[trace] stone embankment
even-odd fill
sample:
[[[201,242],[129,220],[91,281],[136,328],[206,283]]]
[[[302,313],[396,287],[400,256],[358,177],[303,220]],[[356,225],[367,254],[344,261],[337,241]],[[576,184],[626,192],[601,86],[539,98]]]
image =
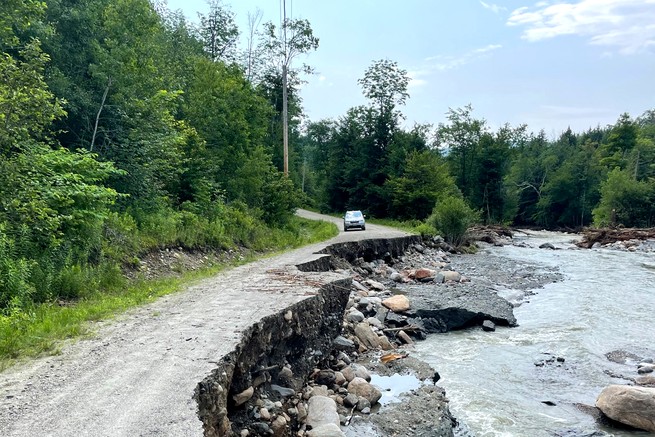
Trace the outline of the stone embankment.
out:
[[[298,266],[301,271],[335,271],[344,277],[320,287],[315,296],[264,319],[247,331],[238,347],[222,359],[211,375],[198,384],[195,392],[206,436],[308,436],[378,435],[451,436],[457,421],[450,414],[444,390],[436,385],[440,375],[428,366],[413,359],[405,348],[428,334],[479,325],[481,329],[494,330],[496,325],[516,326],[512,305],[492,292],[481,289],[461,291],[468,280],[458,272],[451,270],[445,244],[438,240],[425,247],[417,236],[336,244],[324,250],[325,256]],[[382,409],[379,404],[383,393],[371,380],[374,375],[413,375],[417,386]]]

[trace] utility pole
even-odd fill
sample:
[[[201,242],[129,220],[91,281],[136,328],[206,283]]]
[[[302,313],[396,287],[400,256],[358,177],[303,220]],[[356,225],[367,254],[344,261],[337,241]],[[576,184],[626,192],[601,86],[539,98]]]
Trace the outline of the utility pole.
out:
[[[288,140],[289,142],[288,133],[288,86],[287,81],[289,58],[287,47],[287,33],[286,26],[287,28],[286,7],[286,0],[283,0],[283,22],[282,26],[283,32],[284,54],[284,60],[282,69],[283,107],[282,111],[283,133],[283,144],[284,166],[284,174],[287,178],[289,174],[288,159]]]

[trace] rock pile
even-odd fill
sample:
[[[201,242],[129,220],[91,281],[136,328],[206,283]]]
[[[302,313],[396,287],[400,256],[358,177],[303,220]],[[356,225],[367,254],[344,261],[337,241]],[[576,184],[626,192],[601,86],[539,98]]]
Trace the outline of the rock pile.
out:
[[[305,386],[292,388],[294,384],[278,385],[268,383],[270,390],[260,388],[254,393],[243,393],[233,402],[243,402],[250,420],[241,423],[240,436],[290,436],[325,437],[344,435],[340,427],[363,421],[386,435],[414,435],[451,436],[456,423],[449,412],[444,390],[435,385],[439,378],[436,371],[408,356],[407,346],[433,332],[443,332],[477,325],[490,332],[498,325],[516,326],[511,304],[490,291],[469,286],[469,280],[459,272],[453,270],[443,241],[434,240],[429,247],[415,243],[407,253],[395,259],[387,253],[371,260],[359,258],[350,263],[340,262],[340,273],[352,277],[351,294],[343,317],[341,334],[333,342],[331,352],[320,360],[321,366],[315,368]],[[376,375],[390,369],[397,373],[414,374],[422,383],[399,401],[397,408],[385,407],[385,414],[376,414],[382,394],[381,389],[371,383],[371,373],[363,363],[370,367],[376,366]],[[274,381],[293,380],[293,369],[287,364],[281,371],[270,370]],[[423,414],[417,423],[407,410],[420,414],[428,404],[430,408],[429,414]]]
[[[605,354],[609,361],[627,366],[636,371],[636,376],[614,374],[609,372],[610,376],[628,381],[635,385],[620,385],[612,384],[603,389],[597,398],[596,406],[605,416],[613,421],[638,429],[655,432],[655,375],[655,361],[651,358],[643,358],[634,353],[617,350]]]

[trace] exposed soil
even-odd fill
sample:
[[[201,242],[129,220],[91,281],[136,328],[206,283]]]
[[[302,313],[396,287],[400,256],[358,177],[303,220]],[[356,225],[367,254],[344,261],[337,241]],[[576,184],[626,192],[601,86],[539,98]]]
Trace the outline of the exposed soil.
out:
[[[221,264],[234,264],[245,260],[248,256],[254,253],[245,247],[237,247],[236,249],[220,250],[203,249],[193,250],[178,247],[155,250],[144,255],[138,260],[138,264],[124,266],[123,272],[130,280],[139,278],[148,279],[179,277],[186,272],[195,271]]]

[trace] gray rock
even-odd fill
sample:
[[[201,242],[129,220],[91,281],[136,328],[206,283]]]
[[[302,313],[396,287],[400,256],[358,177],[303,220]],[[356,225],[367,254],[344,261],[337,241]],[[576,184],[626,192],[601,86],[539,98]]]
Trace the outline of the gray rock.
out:
[[[596,406],[607,416],[616,421],[633,427],[651,432],[655,432],[655,388],[615,385],[611,385],[603,389],[596,402]]]
[[[403,282],[404,280],[404,276],[397,272],[393,272],[389,277],[392,281],[399,283]]]
[[[353,341],[342,336],[337,336],[333,341],[334,348],[340,351],[354,351],[356,348],[355,344]],[[338,358],[348,362],[350,361],[347,355],[341,352]],[[349,360],[347,361],[342,358],[341,354]]]
[[[360,341],[362,345],[369,349],[377,349],[379,346],[379,340],[378,335],[374,333],[372,329],[368,323],[363,322],[359,323],[355,326],[355,334]]]
[[[640,385],[651,386],[655,386],[655,376],[647,375],[649,376],[645,376],[637,377],[635,380],[636,383]]]
[[[489,320],[485,320],[482,324],[482,328],[484,331],[491,332],[495,331],[496,327],[496,326],[493,322]]]
[[[334,424],[326,424],[319,426],[312,429],[305,434],[306,437],[345,437],[345,434],[341,430],[339,426]]]
[[[343,400],[343,405],[347,407],[351,408],[357,405],[359,399],[358,396],[352,393],[349,393]]]
[[[405,344],[413,344],[413,340],[411,338],[407,333],[402,330],[401,330],[395,335]]]
[[[375,387],[362,378],[356,377],[348,384],[348,391],[360,397],[362,397],[369,401],[371,405],[372,405],[379,401],[382,395],[382,393]]]
[[[377,281],[370,279],[364,281],[363,284],[374,290],[381,291],[383,291],[385,288],[383,284]]]
[[[547,249],[554,250],[556,249],[554,245],[552,243],[546,242],[548,243],[544,243],[539,246],[540,249]]]
[[[366,319],[366,321],[369,325],[378,329],[384,329],[384,325],[378,318],[374,317],[370,317]]]
[[[354,374],[355,377],[358,377],[363,379],[370,383],[371,380],[371,376],[367,368],[361,365],[357,364],[353,364]]]
[[[337,406],[334,400],[325,396],[313,396],[309,401],[308,405],[306,423],[314,429],[322,425],[333,424],[338,427],[340,423],[338,414],[337,413]]]
[[[351,366],[344,367],[341,371],[347,381],[349,382],[356,377],[355,373],[355,369]]]
[[[353,323],[357,323],[362,322],[365,318],[364,314],[362,312],[353,309],[346,314],[346,320],[349,322]],[[365,308],[368,304],[367,302],[363,307]],[[361,306],[361,302],[360,300],[360,304]]]
[[[319,396],[326,397],[329,395],[329,391],[326,385],[317,385],[312,387],[311,391],[309,394],[310,398],[313,397]]]
[[[289,397],[294,396],[296,392],[293,389],[285,387],[280,386],[275,384],[271,384],[271,389],[276,392],[282,397]]]
[[[328,369],[323,369],[318,372],[315,377],[315,382],[320,385],[325,385],[329,387],[335,384],[336,379],[336,375],[334,370]]]
[[[267,423],[261,422],[255,422],[251,424],[250,423],[250,428],[258,434],[256,435],[273,435],[273,431]]]
[[[461,274],[458,272],[450,270],[447,270],[440,272],[444,277],[445,282],[460,282],[462,278]]]
[[[470,287],[457,286],[449,287],[424,285],[418,286],[413,285],[403,289],[412,303],[412,308],[405,313],[408,317],[408,323],[417,325],[428,333],[436,333],[449,331],[482,324],[485,320],[489,320],[500,326],[517,326],[517,322],[513,312],[513,306],[506,300],[489,290]]]

